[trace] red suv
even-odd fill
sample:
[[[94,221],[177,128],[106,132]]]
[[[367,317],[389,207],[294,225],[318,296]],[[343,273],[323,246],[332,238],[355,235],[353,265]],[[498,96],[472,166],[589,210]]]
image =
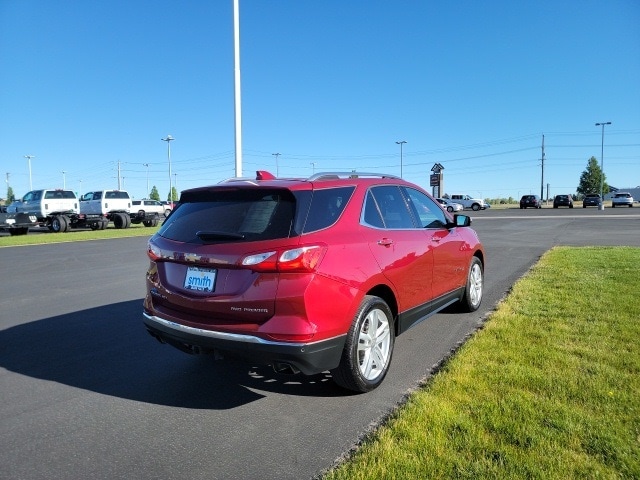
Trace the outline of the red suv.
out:
[[[307,179],[277,179],[267,172],[258,171],[256,180],[236,179],[212,186],[183,191],[178,206],[148,243],[150,266],[146,276],[147,292],[144,302],[144,323],[152,337],[190,353],[209,353],[272,365],[277,372],[315,374],[329,370],[335,382],[346,389],[363,392],[379,386],[388,371],[396,336],[447,306],[458,302],[464,311],[475,311],[483,300],[484,251],[467,215],[450,215],[428,194],[419,187],[391,175],[348,173],[317,174]]]

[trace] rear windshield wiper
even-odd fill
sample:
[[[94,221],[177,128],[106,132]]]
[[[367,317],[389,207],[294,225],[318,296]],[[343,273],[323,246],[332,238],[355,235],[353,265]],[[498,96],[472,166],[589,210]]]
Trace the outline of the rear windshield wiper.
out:
[[[241,240],[245,238],[244,234],[235,233],[231,232],[215,231],[196,231],[196,236],[200,239],[204,241],[217,240]]]

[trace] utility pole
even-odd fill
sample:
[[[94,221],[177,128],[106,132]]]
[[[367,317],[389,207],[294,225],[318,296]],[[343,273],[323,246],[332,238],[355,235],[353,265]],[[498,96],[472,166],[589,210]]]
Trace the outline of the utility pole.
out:
[[[276,160],[276,177],[280,176],[279,175],[278,158],[281,154],[279,153],[274,153],[271,155],[275,156]]]
[[[541,202],[544,197],[544,167],[545,155],[544,140],[545,138],[543,133],[542,138],[542,148],[541,179],[541,195],[540,193]],[[548,202],[548,194],[547,196],[547,204]]]
[[[595,123],[595,126],[602,126],[601,154],[601,175],[600,194],[601,202],[599,208],[600,210],[604,210],[604,193],[603,191],[604,181],[604,130],[606,125],[611,125],[611,121],[607,122],[603,122]]]
[[[117,189],[120,190],[121,190],[121,173],[120,164],[120,160],[118,160],[117,165],[117,185],[118,183]]]

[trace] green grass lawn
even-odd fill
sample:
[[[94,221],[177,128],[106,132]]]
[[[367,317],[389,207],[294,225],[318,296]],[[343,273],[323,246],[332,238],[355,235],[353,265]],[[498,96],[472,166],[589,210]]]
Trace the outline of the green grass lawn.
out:
[[[486,323],[427,384],[417,392],[381,427],[367,437],[348,460],[323,477],[327,479],[496,479],[537,479],[640,478],[640,291],[640,248],[554,248],[519,282]]]
[[[31,231],[28,235],[11,236],[7,233],[0,234],[0,247],[54,243],[91,240],[137,236],[152,236],[160,227],[145,227],[141,224],[135,224],[128,228],[124,229],[116,229],[111,226],[104,230],[99,230],[93,231],[88,229],[78,230],[73,230],[63,233],[54,233],[43,231],[39,232]]]

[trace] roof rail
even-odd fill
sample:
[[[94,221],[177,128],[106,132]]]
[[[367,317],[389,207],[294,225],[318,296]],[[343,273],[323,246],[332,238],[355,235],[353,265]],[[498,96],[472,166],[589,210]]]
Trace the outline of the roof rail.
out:
[[[393,175],[387,174],[373,173],[350,171],[352,172],[324,172],[318,173],[313,175],[307,179],[308,181],[323,180],[339,179],[344,178],[381,178],[400,179],[400,177]]]

